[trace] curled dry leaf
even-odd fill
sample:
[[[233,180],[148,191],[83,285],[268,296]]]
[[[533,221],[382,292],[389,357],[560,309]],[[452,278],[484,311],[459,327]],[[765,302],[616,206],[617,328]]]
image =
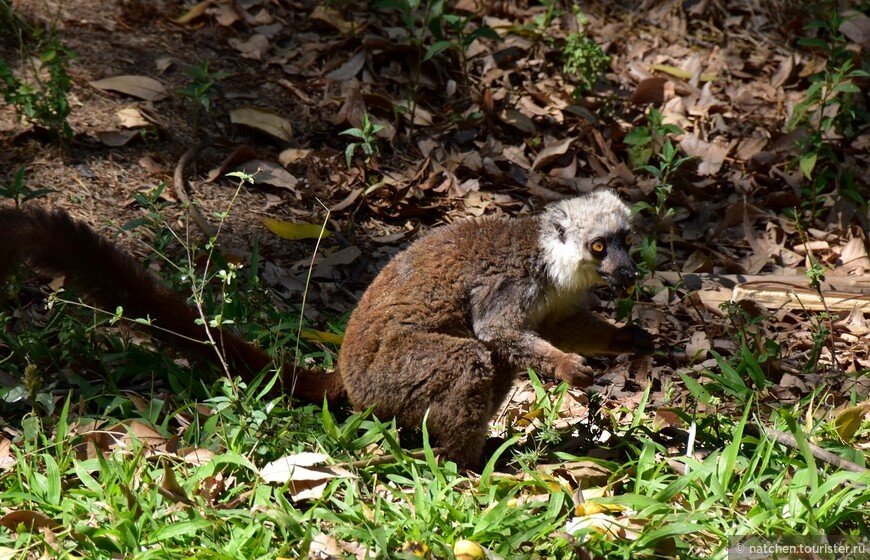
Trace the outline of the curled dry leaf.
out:
[[[301,453],[282,457],[265,465],[259,473],[263,481],[280,484],[288,484],[293,500],[299,500],[316,499],[322,496],[327,483],[334,478],[343,477],[354,477],[351,473],[339,467],[331,466],[314,466],[327,460],[328,456],[318,453]]]
[[[167,461],[163,465],[164,469],[162,482],[158,488],[159,493],[171,501],[176,503],[180,502],[190,505],[193,503],[188,496],[185,489],[179,483],[174,472]]]
[[[535,170],[552,162],[567,153],[572,143],[575,139],[570,137],[544,148],[544,149],[539,152],[532,165],[532,169]]]
[[[298,183],[298,179],[282,167],[274,163],[262,160],[250,160],[241,165],[238,169],[248,174],[255,174],[254,178],[255,184],[267,184],[276,187],[294,190]]]
[[[212,170],[208,173],[207,180],[211,182],[222,176],[230,170],[236,168],[241,164],[252,159],[256,158],[257,154],[250,146],[240,146],[229,155],[224,160],[219,167]]]
[[[168,94],[163,84],[159,81],[151,77],[138,75],[121,75],[90,82],[91,86],[104,91],[113,91],[117,92],[148,101],[158,101],[164,99]]]
[[[244,125],[266,133],[281,140],[289,142],[293,136],[293,129],[290,121],[270,110],[251,106],[243,106],[230,111],[230,118],[232,123]]]

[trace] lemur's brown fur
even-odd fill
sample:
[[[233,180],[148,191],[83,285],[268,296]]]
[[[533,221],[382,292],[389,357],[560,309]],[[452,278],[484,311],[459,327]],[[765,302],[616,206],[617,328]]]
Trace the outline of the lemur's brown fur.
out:
[[[514,218],[487,218],[458,222],[431,232],[394,258],[373,281],[349,320],[339,358],[342,380],[352,403],[359,409],[374,405],[375,414],[383,418],[395,417],[400,425],[419,426],[428,409],[428,430],[453,459],[470,466],[479,465],[489,421],[506,396],[517,373],[532,368],[580,386],[590,386],[593,373],[579,354],[650,353],[653,345],[650,335],[633,325],[618,328],[590,313],[585,300],[590,288],[605,281],[620,292],[633,286],[637,272],[628,252],[631,212],[611,191],[601,191],[551,204],[539,216]]]
[[[630,212],[614,193],[601,191],[549,205],[540,215],[515,218],[487,218],[457,222],[426,235],[395,257],[373,281],[349,319],[339,357],[340,377],[298,367],[294,395],[309,402],[336,401],[346,394],[356,409],[372,407],[382,418],[395,417],[401,426],[419,427],[428,409],[428,429],[450,458],[470,467],[480,464],[488,421],[505,398],[516,374],[530,367],[582,387],[592,383],[592,371],[579,354],[651,353],[653,341],[648,333],[632,325],[619,328],[591,314],[585,300],[591,287],[605,282],[621,293],[633,286],[636,272],[628,251]],[[214,359],[214,348],[185,340],[205,341],[204,327],[195,323],[199,315],[179,295],[165,287],[123,251],[62,211],[0,209],[0,274],[5,275],[14,264],[22,261],[44,273],[64,275],[69,283],[111,311],[120,305],[128,317],[149,317],[162,329],[154,334],[195,354]],[[233,371],[247,379],[273,363],[265,352],[227,330],[211,330]],[[288,363],[284,373],[295,371]]]

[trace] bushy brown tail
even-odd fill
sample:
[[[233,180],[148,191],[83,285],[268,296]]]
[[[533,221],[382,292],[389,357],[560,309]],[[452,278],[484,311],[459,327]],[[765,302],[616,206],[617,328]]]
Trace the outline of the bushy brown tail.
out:
[[[63,211],[31,207],[26,209],[0,208],[0,278],[4,278],[19,261],[47,275],[63,275],[67,284],[90,297],[99,305],[112,312],[120,305],[126,317],[143,318],[148,317],[157,328],[150,330],[154,336],[188,353],[216,362],[216,350],[222,353],[233,373],[248,381],[273,362],[267,353],[226,329],[209,329],[218,349],[207,344],[206,327],[196,324],[199,315],[185,300],[150,274],[127,253]],[[293,364],[285,364],[285,391],[295,387],[294,397],[319,404],[326,397],[331,402],[343,400],[344,394],[339,375],[297,367],[294,381]]]

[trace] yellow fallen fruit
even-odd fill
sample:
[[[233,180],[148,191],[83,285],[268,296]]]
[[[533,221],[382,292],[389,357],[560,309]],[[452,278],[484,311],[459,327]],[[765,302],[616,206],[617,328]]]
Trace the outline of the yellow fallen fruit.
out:
[[[473,541],[465,539],[460,539],[454,544],[454,548],[453,550],[456,560],[484,560],[486,556],[484,549],[477,543]]]

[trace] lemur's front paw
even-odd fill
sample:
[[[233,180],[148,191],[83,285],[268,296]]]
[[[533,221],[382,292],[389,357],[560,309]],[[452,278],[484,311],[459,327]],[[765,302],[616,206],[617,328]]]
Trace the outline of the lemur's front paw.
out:
[[[593,375],[593,369],[587,365],[584,358],[576,354],[565,354],[559,361],[554,374],[556,379],[564,381],[575,387],[587,387],[592,385],[594,380]]]
[[[634,324],[629,324],[617,330],[610,342],[610,350],[614,353],[629,353],[639,355],[646,355],[651,354],[655,350],[654,337],[648,332]]]

